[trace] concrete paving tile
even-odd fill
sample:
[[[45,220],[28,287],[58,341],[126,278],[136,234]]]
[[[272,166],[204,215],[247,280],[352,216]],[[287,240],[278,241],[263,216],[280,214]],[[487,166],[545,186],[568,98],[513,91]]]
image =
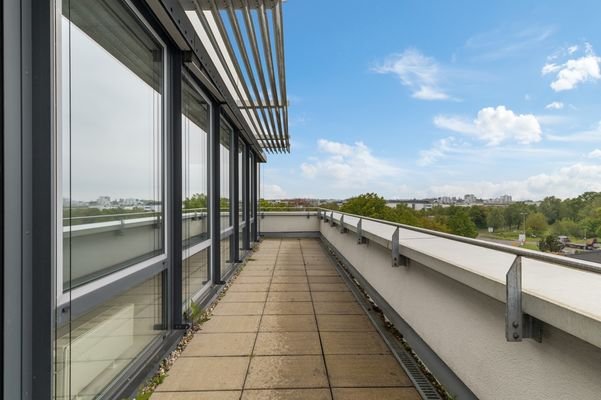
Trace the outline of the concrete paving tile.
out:
[[[312,264],[308,263],[304,266],[306,270],[321,270],[336,271],[336,269],[333,265],[321,263],[317,264]]]
[[[220,302],[215,308],[212,315],[261,315],[263,311],[264,306],[265,302]]]
[[[260,332],[257,337],[253,355],[261,356],[264,355],[318,355],[322,354],[319,336],[318,332]]]
[[[249,357],[181,357],[172,366],[164,382],[156,388],[156,392],[195,391],[228,390],[241,390],[247,370]]]
[[[325,355],[326,362],[331,385],[333,387],[382,387],[405,386],[411,386],[411,382],[398,363],[395,358],[390,355]]]
[[[276,272],[278,270],[305,270],[305,268],[304,264],[287,264],[278,262],[275,268]]]
[[[262,332],[296,332],[317,331],[317,327],[315,323],[315,319],[313,315],[264,315],[261,321],[260,330]]]
[[[263,314],[266,315],[314,315],[313,303],[309,302],[267,302]]]
[[[256,337],[256,333],[199,333],[194,336],[187,346],[182,354],[182,357],[220,356],[250,356]]]
[[[421,397],[414,388],[404,387],[397,388],[333,388],[334,400],[411,400],[421,400]]]
[[[263,357],[253,357],[249,368],[248,375],[246,380],[245,389],[267,389],[290,388],[328,388],[328,382],[322,356],[265,356]]]
[[[238,283],[234,283],[228,290],[228,292],[261,292],[268,291],[269,287],[269,283],[256,283],[250,284]]]
[[[254,277],[252,276],[259,277],[271,277],[273,274],[273,270],[270,269],[266,270],[249,270],[245,269],[240,272],[239,277],[247,277],[245,276]]]
[[[316,292],[312,292],[311,295],[314,302],[356,302],[356,299],[350,291],[344,292],[324,292],[318,291]]]
[[[294,283],[298,284],[299,283],[306,284],[308,283],[307,278],[306,276],[274,276],[272,280],[272,284],[275,283],[279,284],[283,283],[288,284]]]
[[[329,389],[280,389],[278,390],[245,390],[242,395],[242,400],[331,400],[332,398]]]
[[[389,354],[390,350],[377,332],[320,332],[323,349],[324,354]]]
[[[289,302],[300,301],[304,302],[311,301],[311,293],[307,291],[305,292],[272,292],[274,291],[268,293],[267,302]]]
[[[349,331],[373,331],[375,330],[370,320],[364,315],[317,315],[317,321],[320,331],[326,332],[329,331],[340,331],[344,332]]]
[[[152,400],[236,400],[240,399],[242,391],[197,391],[195,392],[156,392],[151,396]]]
[[[318,314],[348,315],[353,314],[359,315],[363,315],[364,313],[363,309],[355,302],[315,302],[315,313]]]
[[[284,283],[272,283],[269,289],[271,293],[272,292],[296,292],[309,291],[309,285],[305,283],[306,284],[298,283],[292,283],[288,284]]]
[[[309,276],[308,279],[309,283],[313,283],[311,284],[317,283],[338,284],[342,284],[345,282],[338,276]]]
[[[338,272],[334,269],[307,269],[306,271],[306,275],[309,276],[338,276]]]
[[[235,280],[236,283],[247,283],[245,284],[254,283],[269,283],[271,280],[271,276],[251,276],[239,275]]]
[[[305,277],[307,274],[305,270],[304,269],[300,270],[300,269],[296,270],[296,269],[292,270],[282,269],[276,269],[273,274],[273,278],[280,276],[301,276]]]
[[[212,333],[217,333],[221,332],[228,333],[254,332],[258,331],[259,324],[261,316],[257,315],[258,316],[214,316],[209,320],[201,325],[201,332]]]
[[[241,302],[262,302],[266,301],[268,292],[267,291],[263,292],[230,292],[228,291],[224,297],[220,301],[220,303],[225,303],[234,302],[232,303]]]
[[[311,283],[309,284],[311,292],[312,291],[326,291],[330,292],[335,291],[349,291],[349,289],[346,284],[342,283],[336,284],[338,283]]]

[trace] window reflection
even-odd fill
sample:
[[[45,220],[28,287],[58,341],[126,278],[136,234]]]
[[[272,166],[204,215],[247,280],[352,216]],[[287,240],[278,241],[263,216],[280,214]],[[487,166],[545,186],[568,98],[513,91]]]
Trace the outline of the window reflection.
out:
[[[209,252],[207,248],[200,250],[197,245],[209,239],[208,222],[208,134],[210,128],[210,109],[208,104],[201,95],[199,90],[189,77],[185,73],[182,83],[182,231],[183,249],[182,276],[182,300],[185,312],[188,309],[195,295],[203,289],[209,280],[209,273],[208,262]]]
[[[220,125],[220,198],[221,220],[221,230],[224,230],[232,225],[231,206],[231,167],[230,169],[231,145],[233,131],[229,124],[222,118]]]
[[[210,117],[209,106],[200,94],[198,89],[190,82],[189,78],[185,78],[182,83],[182,202],[183,210],[182,221],[184,248],[207,239],[208,235],[208,135],[210,127]]]
[[[105,387],[111,383],[140,353],[165,332],[162,309],[163,292],[162,287],[162,275],[157,275],[150,279],[73,320],[68,324],[57,329],[56,350],[55,354],[56,390],[55,399],[92,399],[100,397]]]
[[[131,10],[120,1],[114,0],[93,1],[72,0],[63,2],[61,62],[62,102],[62,177],[63,199],[63,288],[69,289],[119,269],[161,254],[163,250],[163,190],[162,186],[163,118],[163,47]]]

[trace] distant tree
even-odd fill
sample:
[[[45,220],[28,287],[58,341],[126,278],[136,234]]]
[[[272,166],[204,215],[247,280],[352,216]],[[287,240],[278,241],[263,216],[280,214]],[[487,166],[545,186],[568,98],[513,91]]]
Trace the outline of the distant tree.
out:
[[[392,209],[386,205],[386,201],[375,193],[366,193],[349,199],[340,207],[340,211],[352,214],[361,215],[379,219],[392,220]]]
[[[552,224],[556,221],[562,218],[567,216],[568,212],[567,208],[562,202],[562,200],[553,196],[543,198],[543,200],[539,206],[540,212],[544,215],[546,219],[548,224]]]
[[[534,213],[528,215],[526,222],[527,233],[532,236],[540,236],[548,230],[548,225],[545,217],[542,213],[538,212]]]
[[[470,218],[478,229],[483,229],[487,228],[486,209],[480,206],[471,206],[468,212]]]
[[[415,211],[411,209],[405,204],[397,204],[392,213],[393,218],[394,222],[408,225],[419,226],[421,225],[420,220]]]
[[[563,244],[559,241],[556,235],[548,235],[538,242],[538,246],[539,250],[545,252],[559,252],[563,248]]]
[[[206,195],[197,193],[183,200],[183,208],[186,209],[192,209],[207,208],[207,204],[208,204]]]
[[[458,209],[451,215],[448,217],[447,224],[451,233],[462,236],[474,238],[478,235],[478,231],[475,223],[471,220],[467,211],[463,209]]]
[[[489,212],[488,216],[487,217],[487,223],[488,227],[492,227],[496,230],[504,226],[505,226],[505,221],[503,209],[499,207],[493,207]]]
[[[570,236],[581,237],[583,232],[581,226],[573,220],[568,218],[563,218],[563,219],[556,221],[551,227],[552,232],[556,235],[563,235]]]
[[[522,217],[521,213],[525,211],[524,210],[523,204],[519,203],[514,203],[507,206],[504,210],[504,217],[506,226],[511,230],[515,227],[517,230],[522,222]]]
[[[324,203],[320,205],[320,207],[333,210],[339,210],[339,207],[337,203],[335,202],[327,202],[329,203]]]

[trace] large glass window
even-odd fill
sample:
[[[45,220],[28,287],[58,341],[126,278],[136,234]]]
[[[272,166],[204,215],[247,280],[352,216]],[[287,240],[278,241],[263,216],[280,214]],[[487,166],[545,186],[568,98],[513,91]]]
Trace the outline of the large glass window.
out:
[[[146,348],[164,334],[162,275],[159,274],[64,325],[58,328],[56,333],[55,370],[56,376],[55,399],[92,399],[99,398],[105,388],[109,384]]]
[[[243,140],[239,138],[238,141],[238,203],[239,221],[244,221],[244,214],[246,203],[245,204],[244,186],[244,152],[245,144]]]
[[[244,171],[245,171],[246,161],[244,157],[245,153],[245,143],[240,137],[238,140],[238,203],[239,211],[238,209],[239,221],[239,235],[238,246],[240,258],[241,260],[244,255],[244,232],[246,221],[245,222],[246,198],[245,189],[248,185],[246,184]]]
[[[182,276],[182,288],[184,309],[188,307],[193,298],[209,282],[208,251],[203,243],[209,239],[208,222],[208,133],[210,129],[210,108],[208,102],[203,98],[195,84],[185,74],[182,83],[182,210],[183,267]]]
[[[208,103],[200,94],[197,88],[191,84],[188,79],[184,79],[182,85],[182,189],[183,221],[182,221],[184,245],[186,247],[202,241],[208,239],[208,134],[210,127],[210,113]]]
[[[163,144],[164,48],[147,27],[124,2],[116,0],[64,0],[62,6],[61,33],[62,161],[63,226],[63,266],[62,281],[64,291],[119,269],[162,254],[164,249],[163,202]]]
[[[122,292],[76,316],[61,311],[69,309],[71,298],[77,294],[81,305],[98,298],[87,293],[87,283],[133,265],[139,267],[159,261],[165,252],[163,175],[165,47],[150,28],[126,2],[118,0],[66,0],[57,3],[62,12],[57,34],[60,38],[58,61],[60,141],[59,157],[61,176],[59,185],[62,198],[62,245],[58,252],[58,296],[61,307],[57,312],[54,355],[55,399],[92,399],[102,397],[108,385],[112,384],[143,351],[160,341],[165,332],[163,287],[164,275],[159,274]]]
[[[251,227],[251,233],[253,228],[254,224],[256,224],[255,205],[253,202],[256,200],[255,197],[257,193],[256,180],[256,176],[254,173],[254,154],[250,151],[248,162],[249,184],[250,203],[249,204],[250,209],[249,210],[250,219],[252,220]],[[252,238],[252,232],[251,235]]]
[[[231,235],[226,238],[221,240],[220,245],[220,263],[221,276],[224,277],[227,273],[234,265],[231,259],[232,251],[231,245],[231,241],[232,235]]]
[[[220,226],[222,231],[232,226],[231,203],[231,169],[230,164],[232,155],[231,152],[231,146],[233,131],[229,124],[222,117],[220,125],[220,209],[221,221]]]

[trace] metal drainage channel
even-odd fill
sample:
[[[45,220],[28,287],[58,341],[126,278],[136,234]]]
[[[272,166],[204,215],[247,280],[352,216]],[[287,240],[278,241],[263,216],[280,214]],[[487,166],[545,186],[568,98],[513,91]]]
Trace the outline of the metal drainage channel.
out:
[[[326,252],[334,262],[343,279],[372,323],[412,382],[423,400],[442,400],[442,398],[436,389],[422,371],[416,361],[399,342],[399,340],[387,329],[378,313],[374,311],[367,299],[366,294],[362,291],[341,260],[338,256],[337,252],[322,240],[320,242]]]

